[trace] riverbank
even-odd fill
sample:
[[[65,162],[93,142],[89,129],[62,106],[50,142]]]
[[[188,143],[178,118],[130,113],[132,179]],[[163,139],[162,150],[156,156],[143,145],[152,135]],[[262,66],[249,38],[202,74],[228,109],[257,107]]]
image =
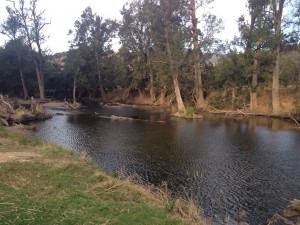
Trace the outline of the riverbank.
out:
[[[97,167],[83,155],[76,156],[70,151],[66,151],[61,147],[47,144],[11,133],[0,126],[0,224],[17,224],[204,224],[210,224],[199,216],[199,210],[194,204],[184,202],[180,200],[171,200],[166,192],[155,190],[151,188],[133,184],[130,180],[111,177],[99,171]]]
[[[100,107],[119,107],[159,109],[172,112],[170,116],[189,119],[201,119],[207,115],[213,115],[229,117],[265,117],[276,118],[289,121],[293,123],[298,130],[300,127],[300,120],[299,113],[296,113],[291,107],[287,108],[276,116],[269,111],[264,110],[261,107],[255,110],[250,110],[246,108],[233,110],[231,109],[217,109],[208,105],[208,106],[200,111],[188,106],[185,113],[179,113],[171,107],[171,103],[161,105],[156,102],[153,102],[146,96],[134,98],[129,98],[130,101],[126,101],[115,97],[110,96],[104,104],[101,99],[91,99],[93,100],[86,99],[81,103],[85,106]],[[49,119],[53,115],[46,114],[43,108],[49,108],[54,109],[71,111],[80,109],[81,105],[78,103],[75,105],[66,101],[44,100],[45,101],[35,100],[35,110],[32,109],[32,100],[24,100],[16,98],[6,98],[5,106],[9,103],[9,112],[6,112],[4,117],[0,112],[0,125],[9,126],[26,122]]]

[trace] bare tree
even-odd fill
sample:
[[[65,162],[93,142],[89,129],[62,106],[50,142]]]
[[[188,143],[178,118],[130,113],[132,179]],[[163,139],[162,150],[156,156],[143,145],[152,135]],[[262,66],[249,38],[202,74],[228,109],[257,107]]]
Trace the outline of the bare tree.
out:
[[[20,0],[17,5],[15,0],[7,0],[12,3],[12,8],[8,7],[8,8],[20,22],[22,31],[26,39],[27,46],[31,49],[31,57],[34,63],[38,83],[40,99],[45,99],[45,90],[43,69],[45,64],[43,56],[43,52],[41,46],[41,45],[46,39],[42,32],[44,27],[49,23],[45,22],[43,15],[45,11],[37,12],[37,4],[38,0],[31,0],[29,3],[29,8],[25,7],[27,6],[25,0]],[[35,52],[35,48],[37,48],[37,53]]]

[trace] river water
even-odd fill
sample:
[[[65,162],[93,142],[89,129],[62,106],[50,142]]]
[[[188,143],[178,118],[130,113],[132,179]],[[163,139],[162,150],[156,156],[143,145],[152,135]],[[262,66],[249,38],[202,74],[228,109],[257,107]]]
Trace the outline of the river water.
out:
[[[289,129],[295,125],[280,120],[268,118],[242,118],[206,117],[201,120],[189,120],[170,117],[169,113],[159,109],[146,109],[110,107],[97,109],[88,109],[66,115],[56,115],[57,110],[47,110],[55,116],[49,120],[37,123],[36,137],[49,142],[56,143],[75,150],[79,152],[85,150],[99,166],[104,171],[111,175],[120,171],[127,176],[137,175],[140,181],[157,185],[166,182],[170,190],[176,195],[186,195],[198,201],[207,216],[220,215],[228,215],[234,220],[240,211],[246,211],[248,215],[246,221],[252,224],[266,224],[275,212],[281,212],[289,200],[300,197],[300,131]],[[121,121],[99,118],[94,112],[108,116],[112,115],[127,116],[140,120]]]

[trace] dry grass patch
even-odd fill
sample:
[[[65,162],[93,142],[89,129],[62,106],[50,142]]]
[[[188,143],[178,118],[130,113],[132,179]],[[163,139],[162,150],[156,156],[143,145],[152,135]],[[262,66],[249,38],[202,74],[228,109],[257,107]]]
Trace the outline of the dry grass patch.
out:
[[[32,161],[32,159],[39,157],[39,158],[43,156],[34,152],[0,152],[0,163],[16,161],[21,162],[25,162]]]

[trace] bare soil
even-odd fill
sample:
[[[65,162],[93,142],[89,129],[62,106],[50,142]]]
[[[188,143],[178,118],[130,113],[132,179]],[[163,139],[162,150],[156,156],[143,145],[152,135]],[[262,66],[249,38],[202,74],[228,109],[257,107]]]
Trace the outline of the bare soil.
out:
[[[12,133],[17,134],[23,136],[30,137],[32,135],[33,131],[31,130],[26,129],[20,126],[12,126],[8,127],[5,127],[6,130]]]
[[[30,161],[34,158],[37,158],[42,156],[43,155],[33,152],[0,152],[0,163],[16,161],[21,162],[26,162]]]

